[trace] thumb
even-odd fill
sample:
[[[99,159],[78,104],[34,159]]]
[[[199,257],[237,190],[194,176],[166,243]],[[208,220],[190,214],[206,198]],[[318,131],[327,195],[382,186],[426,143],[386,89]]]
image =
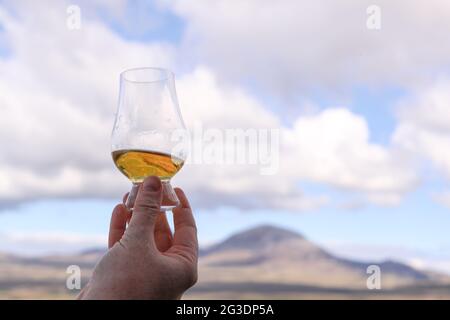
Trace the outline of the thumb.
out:
[[[154,175],[146,178],[139,188],[135,202],[131,219],[128,227],[125,233],[132,233],[134,238],[140,240],[148,240],[149,238],[153,239],[154,227],[157,218],[160,212],[161,201],[162,197],[162,187],[160,179]]]

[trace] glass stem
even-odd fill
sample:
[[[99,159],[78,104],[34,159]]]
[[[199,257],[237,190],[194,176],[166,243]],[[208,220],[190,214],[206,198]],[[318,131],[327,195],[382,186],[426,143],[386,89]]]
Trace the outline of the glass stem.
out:
[[[132,187],[127,198],[125,205],[128,208],[126,209],[132,210],[136,199],[140,183],[133,183]]]
[[[173,188],[168,180],[161,181],[162,185],[162,196],[161,211],[169,211],[175,207],[179,206],[179,200]],[[131,190],[127,198],[125,205],[127,209],[132,210],[134,206],[137,195],[139,189],[140,183],[133,183]]]
[[[174,190],[171,185],[169,180],[162,180],[162,190],[163,194],[161,206],[161,210],[164,211],[169,211],[176,207],[180,204],[179,200]]]

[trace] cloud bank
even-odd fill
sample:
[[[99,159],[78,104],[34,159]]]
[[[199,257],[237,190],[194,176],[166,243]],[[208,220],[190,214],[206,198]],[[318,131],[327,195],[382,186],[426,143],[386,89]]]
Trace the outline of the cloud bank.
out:
[[[262,176],[255,165],[187,165],[174,180],[190,193],[197,207],[233,206],[248,209],[310,210],[333,203],[328,194],[300,189],[304,181],[333,188],[351,199],[379,205],[395,205],[421,181],[414,159],[421,156],[444,174],[450,177],[450,154],[443,149],[448,142],[448,81],[439,82],[399,103],[398,123],[389,145],[372,143],[367,120],[342,106],[316,110],[292,119],[292,125],[282,121],[283,110],[275,110],[269,99],[264,99],[241,83],[249,81],[273,96],[306,95],[307,90],[315,87],[341,89],[355,84],[378,85],[402,85],[408,88],[422,88],[422,83],[448,63],[450,48],[442,39],[449,26],[450,6],[434,0],[426,4],[382,1],[383,27],[379,34],[370,33],[365,26],[365,3],[354,1],[339,4],[327,1],[310,3],[296,1],[274,2],[247,1],[236,7],[228,1],[173,1],[169,7],[186,21],[186,30],[180,44],[154,40],[143,42],[127,40],[106,25],[89,5],[82,6],[83,17],[81,30],[68,30],[66,26],[66,3],[47,2],[28,10],[14,4],[15,12],[0,7],[0,23],[3,29],[1,45],[7,48],[8,54],[0,55],[0,144],[0,204],[17,204],[39,198],[79,197],[111,197],[119,199],[129,186],[113,165],[110,155],[110,134],[117,101],[119,71],[136,66],[160,66],[188,70],[177,75],[177,89],[186,123],[192,127],[198,120],[207,128],[272,128],[280,130],[279,169],[274,176]],[[113,15],[120,15],[122,1],[106,5]],[[180,62],[184,58],[192,64],[188,68]],[[421,45],[420,40],[427,40],[428,46]]]

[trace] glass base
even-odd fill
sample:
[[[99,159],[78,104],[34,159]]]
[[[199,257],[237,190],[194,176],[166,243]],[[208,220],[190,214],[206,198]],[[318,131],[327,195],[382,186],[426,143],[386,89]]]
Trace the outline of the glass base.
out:
[[[161,211],[169,211],[178,206],[180,202],[175,192],[170,183],[170,180],[161,180],[162,188],[162,192]],[[125,205],[128,209],[132,211],[133,209],[140,183],[134,183],[126,201]]]
[[[161,207],[161,211],[169,211],[178,206],[179,206],[180,202],[174,190],[171,185],[169,180],[165,180],[167,181],[162,180],[162,196]]]

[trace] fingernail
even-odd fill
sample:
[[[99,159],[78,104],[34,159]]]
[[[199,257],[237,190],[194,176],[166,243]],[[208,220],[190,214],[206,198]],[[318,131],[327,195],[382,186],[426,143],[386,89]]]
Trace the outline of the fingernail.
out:
[[[147,177],[144,182],[144,188],[149,191],[155,192],[160,190],[161,188],[161,182],[159,178],[155,176],[149,176],[151,177]]]

